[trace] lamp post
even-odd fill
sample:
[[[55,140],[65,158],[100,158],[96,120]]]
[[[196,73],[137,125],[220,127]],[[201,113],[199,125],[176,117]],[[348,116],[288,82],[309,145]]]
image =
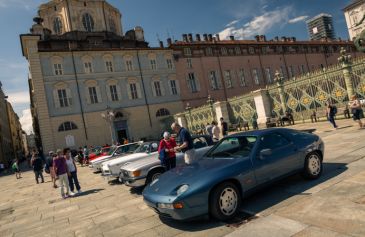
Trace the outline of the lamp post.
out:
[[[352,59],[351,55],[347,54],[345,48],[342,47],[340,51],[341,56],[338,58],[338,62],[341,64],[345,81],[346,86],[349,99],[355,94],[351,76],[352,74]]]
[[[280,97],[283,114],[285,114],[286,110],[285,96],[284,87],[284,79],[281,74],[280,74],[278,70],[277,70],[275,74],[275,79],[273,80],[277,83],[279,95]]]
[[[113,123],[115,116],[114,112],[111,109],[110,111],[108,106],[106,113],[105,111],[105,113],[101,113],[102,118],[106,120],[108,122],[111,136],[111,145],[115,144],[114,143],[114,136],[113,127]]]
[[[188,123],[188,127],[191,128],[192,126],[192,121],[191,112],[192,108],[189,103],[190,102],[187,102],[185,110],[187,110],[189,114],[187,121]]]
[[[209,94],[208,96],[207,103],[209,104],[211,109],[212,117],[214,117],[214,109],[213,111],[214,98],[213,100]]]

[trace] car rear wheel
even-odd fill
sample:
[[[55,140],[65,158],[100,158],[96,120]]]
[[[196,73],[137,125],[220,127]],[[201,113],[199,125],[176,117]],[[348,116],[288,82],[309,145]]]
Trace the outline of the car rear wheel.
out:
[[[322,166],[322,159],[320,155],[316,152],[311,152],[313,153],[308,154],[305,160],[305,164],[303,173],[305,178],[311,179],[315,179],[319,178],[322,172],[323,167]]]
[[[146,185],[150,184],[150,183],[159,178],[162,173],[164,173],[164,170],[162,169],[155,169],[157,170],[152,170],[148,175],[146,181]]]
[[[241,203],[241,196],[240,192],[237,187],[233,183],[229,182],[224,182],[216,187],[212,192],[210,200],[210,214],[215,218],[222,221],[228,220],[232,218],[236,215],[239,210]]]

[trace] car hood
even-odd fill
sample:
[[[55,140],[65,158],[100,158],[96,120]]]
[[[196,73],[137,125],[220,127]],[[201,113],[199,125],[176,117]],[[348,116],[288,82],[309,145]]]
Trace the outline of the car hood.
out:
[[[158,155],[154,155],[156,156],[149,156],[145,158],[143,158],[137,161],[131,163],[122,167],[123,170],[130,171],[134,171],[142,169],[146,167],[153,167],[153,166],[161,164],[161,162],[158,158]]]
[[[153,153],[136,153],[129,155],[128,155],[103,163],[103,165],[113,166],[115,165],[119,165],[121,163],[125,162],[129,160],[134,160],[140,158],[153,156],[157,153],[155,152]]]
[[[89,162],[93,164],[94,163],[96,163],[109,158],[113,156],[108,155],[106,156],[102,156],[95,159]]]
[[[157,193],[161,195],[170,195],[173,190],[177,187],[183,184],[193,185],[194,183],[203,182],[208,182],[214,177],[223,172],[227,175],[230,170],[233,171],[230,167],[234,167],[241,159],[227,158],[205,158],[194,164],[190,165],[179,165],[175,168],[165,173],[160,176],[158,181],[151,186],[147,187],[146,191],[149,192]]]

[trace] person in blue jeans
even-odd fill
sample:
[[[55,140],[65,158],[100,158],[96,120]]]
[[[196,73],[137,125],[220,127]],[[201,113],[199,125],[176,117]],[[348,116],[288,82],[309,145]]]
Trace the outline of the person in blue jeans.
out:
[[[326,110],[328,121],[332,124],[334,128],[337,128],[338,127],[335,121],[335,117],[337,112],[337,110],[336,106],[333,105],[329,102],[328,101],[326,108],[327,106]]]
[[[67,167],[70,174],[68,177],[69,184],[71,193],[74,193],[74,187],[76,186],[77,193],[81,194],[81,187],[80,187],[77,175],[77,168],[75,162],[71,156],[71,153],[69,148],[65,148],[64,150],[64,154],[66,161]]]

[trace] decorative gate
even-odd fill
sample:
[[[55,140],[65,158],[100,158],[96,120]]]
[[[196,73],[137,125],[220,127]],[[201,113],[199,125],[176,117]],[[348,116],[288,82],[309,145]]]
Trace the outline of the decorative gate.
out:
[[[256,108],[255,104],[254,99],[251,93],[250,94],[238,97],[236,97],[228,99],[231,111],[230,112],[230,121],[233,123],[237,124],[243,122],[248,122],[252,124],[252,121],[257,117],[256,112]]]

